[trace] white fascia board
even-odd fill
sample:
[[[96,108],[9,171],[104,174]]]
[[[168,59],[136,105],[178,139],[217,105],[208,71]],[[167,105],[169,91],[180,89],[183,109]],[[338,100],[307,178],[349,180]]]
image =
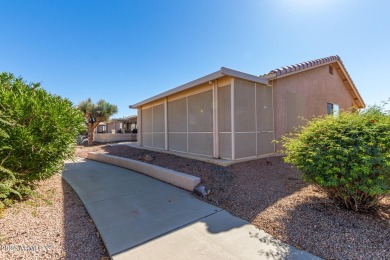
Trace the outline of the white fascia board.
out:
[[[268,80],[257,76],[230,69],[222,66],[220,70],[182,85],[154,96],[138,103],[129,106],[129,108],[136,108],[143,105],[151,102],[165,97],[191,88],[225,76],[230,76],[243,79],[261,84],[265,85],[269,85]]]

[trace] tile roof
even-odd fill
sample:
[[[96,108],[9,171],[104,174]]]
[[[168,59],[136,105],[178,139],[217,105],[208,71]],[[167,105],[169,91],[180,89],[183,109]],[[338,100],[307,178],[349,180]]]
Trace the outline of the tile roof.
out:
[[[337,61],[341,61],[340,57],[337,55],[333,56],[331,56],[314,60],[309,61],[296,64],[275,69],[266,74],[260,76],[260,77],[265,76],[272,74],[276,74],[277,77],[282,75],[301,70],[310,68],[312,67],[330,63]]]
[[[352,86],[352,87],[356,92],[357,98],[361,103],[362,107],[366,107],[363,100],[353,81],[345,67],[341,59],[338,55],[333,55],[335,56],[331,56],[314,60],[309,61],[296,64],[275,69],[266,74],[261,75],[258,77],[262,77],[270,79],[275,78],[297,72],[320,66],[323,65],[330,64],[335,62],[339,62],[345,73],[346,78],[348,78]]]

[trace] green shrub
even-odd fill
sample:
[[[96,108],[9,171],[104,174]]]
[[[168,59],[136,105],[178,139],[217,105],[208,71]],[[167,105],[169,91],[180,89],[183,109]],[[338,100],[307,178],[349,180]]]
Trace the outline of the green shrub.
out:
[[[337,116],[327,116],[314,119],[295,133],[282,137],[282,142],[286,152],[285,162],[295,165],[303,174],[304,180],[316,185],[326,192],[331,199],[348,209],[356,211],[367,211],[376,209],[381,198],[390,192],[390,115],[378,107],[373,107],[363,112],[357,113],[344,112]]]
[[[3,167],[3,164],[7,157],[4,158],[0,157],[2,158],[0,162],[0,209],[4,208],[4,204],[8,204],[9,199],[7,198],[12,195],[13,195],[19,198],[21,198],[21,196],[19,192],[12,188],[15,184],[16,183],[16,179],[15,174],[11,171]],[[3,144],[3,140],[8,139],[9,135],[1,128],[0,129],[0,141],[1,139]],[[3,117],[1,111],[0,114],[0,126],[5,124],[13,126],[12,125],[9,121],[4,118]],[[3,145],[1,146],[0,147],[0,151],[4,151],[5,152],[10,150],[11,148],[7,146]]]
[[[73,155],[77,135],[86,123],[81,112],[72,107],[71,101],[48,93],[37,84],[24,82],[22,78],[15,78],[11,73],[0,73],[0,167],[0,199],[4,202],[6,198],[14,196],[19,197],[28,194],[36,181],[47,178],[62,169],[64,160],[69,158]]]

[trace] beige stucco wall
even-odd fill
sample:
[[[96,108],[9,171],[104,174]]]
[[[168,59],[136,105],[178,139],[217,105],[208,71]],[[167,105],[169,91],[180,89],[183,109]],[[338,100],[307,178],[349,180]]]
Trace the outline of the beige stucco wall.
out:
[[[329,65],[319,67],[274,80],[269,82],[273,85],[274,91],[275,133],[276,140],[289,131],[294,124],[299,122],[299,119],[295,119],[296,114],[301,114],[304,118],[309,119],[315,116],[323,115],[327,113],[327,102],[339,105],[340,110],[348,110],[354,105],[354,101],[338,72],[336,68],[338,64],[334,64],[334,68],[333,75],[329,73]]]

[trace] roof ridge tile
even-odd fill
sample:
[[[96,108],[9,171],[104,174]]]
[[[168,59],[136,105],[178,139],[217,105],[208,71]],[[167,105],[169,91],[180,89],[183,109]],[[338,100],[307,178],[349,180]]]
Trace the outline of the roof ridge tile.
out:
[[[341,61],[340,57],[337,55],[332,55],[334,56],[330,56],[318,59],[303,62],[291,65],[280,67],[270,71],[271,72],[261,75],[260,76],[260,77],[275,73],[278,76],[305,69],[312,67],[335,61]]]
[[[318,59],[303,62],[283,67],[277,68],[273,70],[272,70],[268,73],[258,76],[260,77],[264,77],[270,75],[275,74],[276,77],[288,74],[293,72],[297,72],[301,70],[305,70],[316,66],[328,64],[336,61],[340,62],[347,76],[350,80],[358,95],[360,99],[362,97],[361,96],[345,66],[341,59],[339,55],[332,55],[334,56],[330,56]],[[364,106],[364,103],[362,99],[363,104]]]

